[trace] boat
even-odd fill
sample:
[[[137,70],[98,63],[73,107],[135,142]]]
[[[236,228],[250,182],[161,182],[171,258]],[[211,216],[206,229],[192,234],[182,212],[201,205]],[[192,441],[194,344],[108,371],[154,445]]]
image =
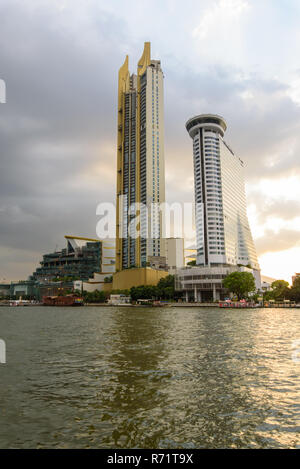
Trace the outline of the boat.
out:
[[[140,306],[155,307],[162,307],[169,306],[169,305],[165,303],[158,300],[148,299],[138,299],[136,302],[136,306]]]
[[[44,295],[42,304],[45,306],[83,306],[83,298],[77,297],[75,295],[69,294],[71,295],[59,296],[45,296]]]
[[[20,299],[18,300],[12,300],[9,302],[9,306],[19,307],[20,306],[30,306],[31,304],[32,303],[28,300],[24,300]]]
[[[260,305],[258,305],[252,302],[248,302],[244,300],[236,301],[224,300],[226,301],[220,301],[219,303],[219,307],[222,308],[240,308],[238,309],[245,308],[256,308]]]
[[[169,307],[170,305],[168,303],[157,300],[155,301],[153,301],[152,306],[155,307]]]

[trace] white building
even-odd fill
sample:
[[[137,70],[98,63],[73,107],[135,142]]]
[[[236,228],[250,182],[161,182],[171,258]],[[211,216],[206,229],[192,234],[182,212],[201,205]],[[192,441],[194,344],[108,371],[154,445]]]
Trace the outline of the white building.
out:
[[[109,299],[108,304],[116,306],[125,305],[130,305],[131,303],[131,297],[123,294],[111,294]]]
[[[184,238],[165,238],[165,244],[166,260],[169,270],[170,274],[174,274],[176,271],[176,269],[184,267],[185,263],[184,254]]]
[[[264,291],[270,291],[272,290],[271,285],[269,282],[263,281],[261,283],[261,290]]]
[[[241,264],[246,266],[250,264],[255,269],[260,270],[247,217],[243,161],[235,155],[223,138],[227,125],[222,117],[208,114],[204,114],[190,119],[186,124],[187,131],[193,140],[194,170],[194,178],[196,214],[197,265],[216,265],[223,264],[236,265]]]
[[[192,117],[186,124],[186,128],[193,141],[194,175],[195,204],[196,208],[196,235],[197,263],[198,269],[202,266],[205,270],[204,274],[208,280],[210,274],[208,268],[215,269],[231,267],[236,270],[250,269],[255,278],[257,288],[260,289],[260,270],[247,216],[244,177],[244,169],[242,160],[235,155],[223,138],[227,127],[225,120],[220,116],[208,114]],[[206,289],[213,299],[219,299],[219,295],[214,287],[211,281],[211,287]],[[187,271],[179,276],[190,276]],[[212,275],[223,275],[223,273],[212,273]],[[196,275],[201,277],[201,272]],[[195,298],[199,295],[195,292]],[[200,282],[198,288],[201,290]]]

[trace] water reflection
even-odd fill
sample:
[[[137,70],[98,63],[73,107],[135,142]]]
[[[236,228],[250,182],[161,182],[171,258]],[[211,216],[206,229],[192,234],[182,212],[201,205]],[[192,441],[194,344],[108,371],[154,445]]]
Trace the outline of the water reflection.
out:
[[[148,448],[295,447],[299,446],[299,365],[291,361],[291,343],[300,336],[299,310],[271,310],[225,311],[217,309],[101,308],[59,309],[27,308],[26,312],[2,308],[0,318],[0,330],[8,345],[8,366],[0,368],[0,447],[91,447]]]
[[[166,401],[164,394],[164,388],[171,377],[171,373],[166,369],[162,368],[161,364],[166,358],[166,336],[171,325],[170,318],[162,314],[162,310],[129,309],[125,308],[116,314],[113,326],[107,333],[112,338],[110,360],[112,378],[107,394],[107,398],[102,401],[103,407],[108,409],[114,416],[114,429],[111,435],[104,440],[104,444],[116,447],[131,447],[135,446],[146,447],[153,447],[160,432],[159,425],[153,426],[153,419],[158,423]]]

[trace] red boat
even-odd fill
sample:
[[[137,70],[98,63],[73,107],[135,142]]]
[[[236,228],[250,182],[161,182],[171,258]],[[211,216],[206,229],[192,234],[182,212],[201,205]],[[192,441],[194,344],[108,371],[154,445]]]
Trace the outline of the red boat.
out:
[[[252,302],[247,302],[244,300],[240,300],[238,303],[237,301],[235,302],[229,300],[225,300],[220,302],[219,305],[220,308],[254,308],[258,306]]]
[[[43,305],[48,306],[82,306],[83,304],[83,299],[75,296],[73,295],[68,295],[64,296],[44,296],[43,299]]]

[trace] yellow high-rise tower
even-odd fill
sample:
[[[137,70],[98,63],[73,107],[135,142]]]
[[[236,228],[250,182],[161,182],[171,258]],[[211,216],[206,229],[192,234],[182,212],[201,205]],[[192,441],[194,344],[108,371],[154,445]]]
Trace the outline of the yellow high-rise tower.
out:
[[[116,270],[120,271],[133,267],[145,267],[157,259],[157,263],[163,264],[163,259],[165,255],[165,246],[162,238],[163,228],[162,215],[158,206],[165,201],[164,139],[163,74],[159,60],[151,60],[150,49],[150,43],[146,41],[142,56],[138,63],[137,74],[130,75],[128,67],[128,55],[119,71],[118,92],[118,129],[117,152],[117,192],[116,243]]]

